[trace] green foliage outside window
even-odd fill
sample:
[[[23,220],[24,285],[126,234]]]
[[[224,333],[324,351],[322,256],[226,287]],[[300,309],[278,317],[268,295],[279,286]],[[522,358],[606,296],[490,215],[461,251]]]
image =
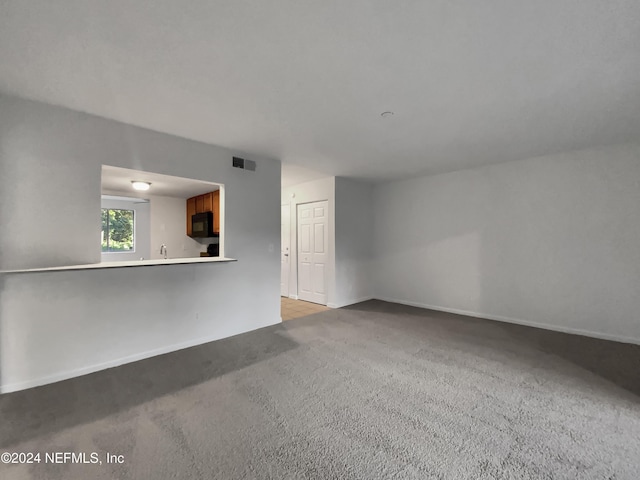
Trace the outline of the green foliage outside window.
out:
[[[134,251],[134,210],[110,209],[102,209],[102,252],[125,252]]]

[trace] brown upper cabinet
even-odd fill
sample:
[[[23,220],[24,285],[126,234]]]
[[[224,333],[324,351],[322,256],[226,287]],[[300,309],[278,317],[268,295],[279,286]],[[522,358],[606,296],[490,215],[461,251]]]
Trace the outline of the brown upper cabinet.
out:
[[[220,190],[215,191],[189,198],[186,203],[187,215],[187,235],[191,236],[192,232],[191,218],[194,214],[206,212],[213,212],[214,227],[213,225],[214,233],[220,233]]]
[[[214,232],[219,234],[220,230],[220,191],[218,190],[212,193],[212,204],[214,216]]]
[[[188,236],[192,236],[192,217],[196,212],[196,196],[191,198],[187,199],[186,206],[186,228]]]
[[[203,195],[203,210],[201,210],[205,212],[209,211],[213,212],[214,211],[213,206],[213,192],[211,192]]]
[[[207,211],[204,207],[204,195],[201,195],[196,197],[195,196],[196,213],[201,213]]]

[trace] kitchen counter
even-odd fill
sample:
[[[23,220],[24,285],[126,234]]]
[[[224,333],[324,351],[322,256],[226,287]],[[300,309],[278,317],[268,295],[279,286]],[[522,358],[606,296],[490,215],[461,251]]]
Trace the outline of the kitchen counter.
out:
[[[148,260],[128,261],[106,262],[91,264],[64,266],[41,268],[37,268],[10,270],[2,270],[0,273],[6,274],[11,273],[24,273],[37,272],[98,269],[115,268],[141,267],[154,266],[184,264],[211,263],[225,263],[238,261],[236,259],[221,257],[197,257],[195,258],[182,258],[168,259]]]

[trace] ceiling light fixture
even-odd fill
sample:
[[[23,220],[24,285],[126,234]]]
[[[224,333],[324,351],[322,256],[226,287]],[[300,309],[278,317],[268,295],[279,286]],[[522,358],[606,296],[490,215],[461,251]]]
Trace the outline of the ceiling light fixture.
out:
[[[381,117],[386,118],[390,117],[394,115],[394,112],[390,111],[386,111],[381,113]]]
[[[138,181],[132,181],[132,186],[135,190],[144,191],[149,190],[151,184],[150,182]]]

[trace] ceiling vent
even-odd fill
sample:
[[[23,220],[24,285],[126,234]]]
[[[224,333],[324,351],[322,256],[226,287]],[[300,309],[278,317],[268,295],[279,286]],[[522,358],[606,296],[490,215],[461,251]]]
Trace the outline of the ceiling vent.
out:
[[[255,171],[256,169],[256,162],[251,160],[244,159],[239,157],[233,157],[233,164],[232,162],[233,167],[247,170],[251,171]]]

